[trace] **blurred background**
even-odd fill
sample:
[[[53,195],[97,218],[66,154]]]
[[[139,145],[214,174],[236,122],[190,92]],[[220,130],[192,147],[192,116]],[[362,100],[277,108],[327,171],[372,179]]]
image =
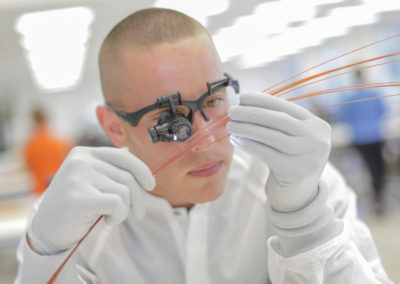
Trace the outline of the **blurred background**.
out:
[[[242,1],[224,0],[214,1],[160,0],[156,1],[136,0],[0,0],[0,284],[13,282],[17,268],[15,252],[19,238],[23,235],[31,205],[40,195],[70,149],[75,145],[97,146],[111,145],[96,122],[95,107],[103,103],[97,67],[97,56],[101,42],[112,27],[122,19],[136,10],[153,6],[177,9],[197,19],[207,27],[214,39],[227,72],[239,79],[242,91],[261,91],[291,76],[343,54],[389,37],[394,37],[321,65],[285,83],[346,65],[400,51],[400,0],[278,0],[272,1],[252,0]],[[348,101],[400,94],[399,82],[400,68],[398,56],[395,55],[330,74],[329,76],[368,67],[364,69],[327,79],[286,94],[284,98],[353,85],[395,82],[382,87],[352,91],[344,90],[295,101],[332,124],[332,151],[330,159],[340,170],[358,195],[358,210],[361,217],[370,227],[386,269],[394,281],[400,283],[400,273],[398,269],[400,225],[400,95],[351,104],[342,104]],[[344,105],[319,109],[317,108],[336,104]]]

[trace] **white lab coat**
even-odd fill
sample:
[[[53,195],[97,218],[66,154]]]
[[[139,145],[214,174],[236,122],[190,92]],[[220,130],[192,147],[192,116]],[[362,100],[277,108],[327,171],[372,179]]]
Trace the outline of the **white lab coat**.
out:
[[[343,229],[326,240],[326,236],[314,239],[308,250],[292,255],[283,256],[278,244],[279,237],[273,229],[268,213],[264,187],[269,172],[265,164],[236,149],[224,193],[217,201],[196,205],[188,212],[183,208],[172,208],[166,200],[148,195],[149,206],[145,218],[137,221],[132,215],[122,224],[115,226],[108,226],[100,222],[84,242],[60,275],[56,283],[103,283],[122,284],[127,283],[140,284],[144,283],[161,284],[212,284],[305,283],[392,283],[388,278],[382,266],[368,228],[356,218],[355,196],[335,169],[329,163],[322,176],[329,189],[328,207],[334,211],[334,221],[343,224]],[[20,265],[16,283],[46,283],[58,266],[65,258],[69,251],[54,256],[41,256],[33,252],[23,237],[18,253]]]

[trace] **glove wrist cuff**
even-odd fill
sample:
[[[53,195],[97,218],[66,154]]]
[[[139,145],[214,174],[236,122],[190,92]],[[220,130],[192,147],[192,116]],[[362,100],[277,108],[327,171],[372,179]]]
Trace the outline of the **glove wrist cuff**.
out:
[[[289,212],[281,212],[274,209],[267,198],[267,210],[269,211],[271,220],[275,227],[285,230],[289,230],[304,227],[313,222],[320,214],[326,207],[326,201],[328,197],[328,189],[324,182],[320,181],[318,187],[318,189],[311,200],[303,207],[301,209]]]
[[[32,226],[29,226],[27,233],[27,239],[29,239],[29,244],[32,250],[41,255],[52,255],[60,253],[61,251],[52,246],[45,243],[32,228]]]

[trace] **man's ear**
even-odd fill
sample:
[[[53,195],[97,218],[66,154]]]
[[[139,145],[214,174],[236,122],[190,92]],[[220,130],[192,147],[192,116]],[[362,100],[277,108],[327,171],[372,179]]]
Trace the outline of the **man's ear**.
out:
[[[97,118],[101,126],[106,134],[116,147],[124,147],[128,145],[126,134],[122,125],[122,122],[119,117],[106,107],[104,106],[98,106],[96,109]]]

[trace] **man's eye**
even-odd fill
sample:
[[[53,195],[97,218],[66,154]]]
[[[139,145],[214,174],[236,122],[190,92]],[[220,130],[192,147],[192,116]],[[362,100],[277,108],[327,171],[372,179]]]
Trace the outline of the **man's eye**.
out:
[[[154,115],[151,117],[151,121],[158,121],[159,117],[160,117],[161,113]]]
[[[161,110],[155,111],[153,111],[155,112],[151,114],[150,119],[152,121],[158,121],[158,120],[163,113],[169,111],[169,108],[166,108]]]
[[[214,107],[218,105],[218,103],[219,103],[224,100],[221,98],[214,98],[206,102],[206,106],[209,107]]]

